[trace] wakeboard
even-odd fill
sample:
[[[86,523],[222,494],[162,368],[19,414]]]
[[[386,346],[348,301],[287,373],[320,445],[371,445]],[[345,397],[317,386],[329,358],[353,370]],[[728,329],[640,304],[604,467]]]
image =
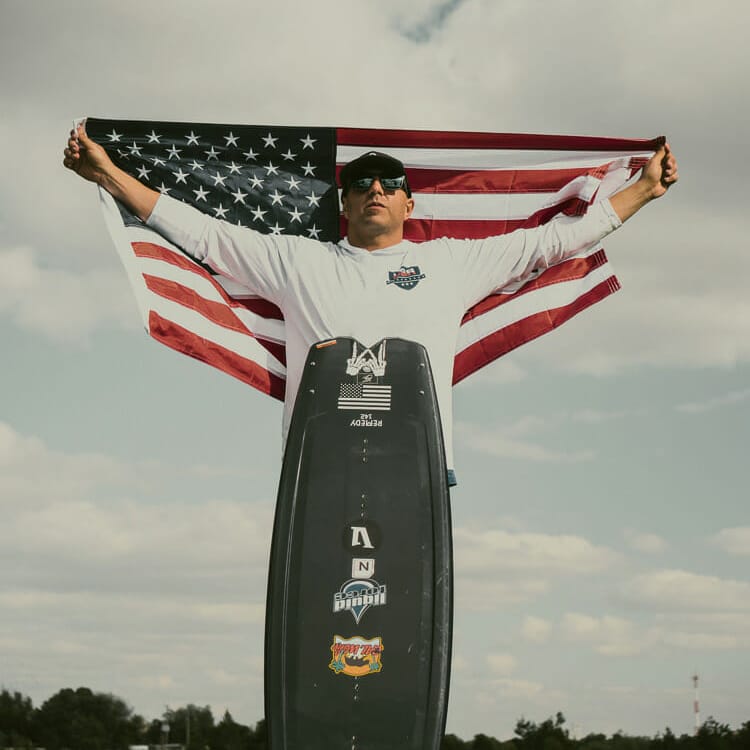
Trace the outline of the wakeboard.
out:
[[[369,347],[349,337],[314,344],[309,351],[293,412],[280,479],[270,561],[266,621],[265,678],[266,715],[270,750],[438,750],[444,730],[448,691],[452,627],[452,542],[448,488],[440,418],[428,356],[422,345],[400,339],[385,339]]]

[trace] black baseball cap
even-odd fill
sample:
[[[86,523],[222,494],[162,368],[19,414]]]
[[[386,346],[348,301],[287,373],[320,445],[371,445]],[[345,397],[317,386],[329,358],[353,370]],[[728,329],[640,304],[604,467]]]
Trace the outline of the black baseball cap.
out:
[[[347,193],[352,181],[361,177],[377,176],[382,177],[406,177],[405,167],[401,161],[387,154],[376,151],[370,151],[349,162],[341,169],[339,177],[343,195]],[[412,197],[407,178],[404,187],[407,196]]]

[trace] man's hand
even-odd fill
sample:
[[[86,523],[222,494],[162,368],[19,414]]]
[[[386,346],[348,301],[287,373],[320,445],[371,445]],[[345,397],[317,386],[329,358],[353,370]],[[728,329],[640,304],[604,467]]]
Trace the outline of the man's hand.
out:
[[[643,168],[641,176],[637,181],[610,198],[611,205],[623,223],[641,208],[652,200],[663,196],[667,191],[678,179],[678,169],[676,159],[670,148],[669,144],[665,142],[656,152]]]
[[[147,221],[159,197],[159,193],[147,187],[115,165],[111,160],[103,147],[89,138],[85,131],[85,127],[82,122],[75,129],[71,130],[64,153],[63,165],[84,178],[97,184],[109,192],[112,196],[123,204],[143,221]]]
[[[75,129],[71,130],[64,153],[63,165],[75,172],[85,179],[102,185],[107,175],[112,172],[114,166],[103,147],[90,139],[86,132],[84,123],[80,123]]]
[[[658,198],[664,195],[667,191],[678,179],[677,161],[668,143],[665,143],[654,155],[644,167],[640,180],[644,182],[650,190],[652,198]]]

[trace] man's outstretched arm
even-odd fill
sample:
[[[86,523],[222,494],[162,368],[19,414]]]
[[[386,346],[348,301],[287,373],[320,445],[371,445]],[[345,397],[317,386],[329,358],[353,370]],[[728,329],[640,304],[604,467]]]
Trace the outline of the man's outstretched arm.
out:
[[[610,203],[622,222],[624,222],[649,202],[664,195],[667,191],[678,179],[677,160],[666,142],[654,155],[644,167],[640,178],[634,183],[610,198]]]
[[[82,122],[70,133],[64,153],[63,165],[82,177],[99,185],[144,222],[149,218],[160,194],[144,185],[136,179],[115,165],[111,160],[102,146],[93,141],[87,135]]]

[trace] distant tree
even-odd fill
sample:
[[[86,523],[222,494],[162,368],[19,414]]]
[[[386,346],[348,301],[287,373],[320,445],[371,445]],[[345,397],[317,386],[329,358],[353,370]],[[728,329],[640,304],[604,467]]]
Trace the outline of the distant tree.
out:
[[[606,735],[602,734],[596,734],[592,733],[592,734],[587,735],[577,742],[576,747],[582,750],[608,750],[610,746]]]
[[[657,733],[654,739],[650,742],[649,747],[655,750],[675,750],[680,747],[684,747],[684,741],[677,738],[669,727],[666,727],[663,734]]]
[[[11,693],[4,689],[0,693],[0,747],[28,748],[33,746],[34,718],[34,708],[30,699],[18,692]]]
[[[502,744],[496,739],[480,733],[480,734],[475,735],[472,741],[468,747],[472,750],[502,750]]]
[[[252,746],[251,742],[253,738],[253,731],[248,727],[235,722],[229,711],[225,711],[224,715],[219,723],[215,727],[212,734],[211,747],[212,750],[247,750]]]
[[[728,724],[720,724],[714,717],[710,716],[699,728],[694,738],[694,742],[693,747],[703,750],[723,750],[726,748],[730,748],[734,740],[734,734]]]
[[[568,731],[564,728],[565,718],[561,712],[557,712],[554,718],[549,718],[539,724],[523,719],[519,719],[515,728],[515,733],[517,737],[516,744],[519,749],[528,750],[563,750],[574,747],[574,741],[570,739]]]
[[[253,730],[251,730],[251,739],[250,750],[267,750],[267,725],[265,719],[261,719],[256,724]]]
[[[197,706],[192,704],[174,710],[169,708],[163,714],[161,720],[155,720],[149,725],[147,736],[150,744],[162,744],[162,727],[165,723],[169,726],[168,741],[172,743],[178,743],[186,746],[188,750],[204,750],[211,747],[215,726],[215,722],[210,706]]]
[[[46,701],[36,713],[36,740],[48,750],[62,750],[69,747],[78,750],[126,750],[130,744],[140,744],[144,725],[143,719],[133,713],[131,708],[122,700],[110,694],[94,693],[89,688],[81,687],[75,690],[69,688],[61,690]]]
[[[652,739],[641,737],[636,737],[625,735],[621,730],[611,736],[609,747],[613,750],[650,750],[652,747]]]
[[[441,750],[466,750],[467,744],[454,734],[446,734],[443,738],[440,746]]]

